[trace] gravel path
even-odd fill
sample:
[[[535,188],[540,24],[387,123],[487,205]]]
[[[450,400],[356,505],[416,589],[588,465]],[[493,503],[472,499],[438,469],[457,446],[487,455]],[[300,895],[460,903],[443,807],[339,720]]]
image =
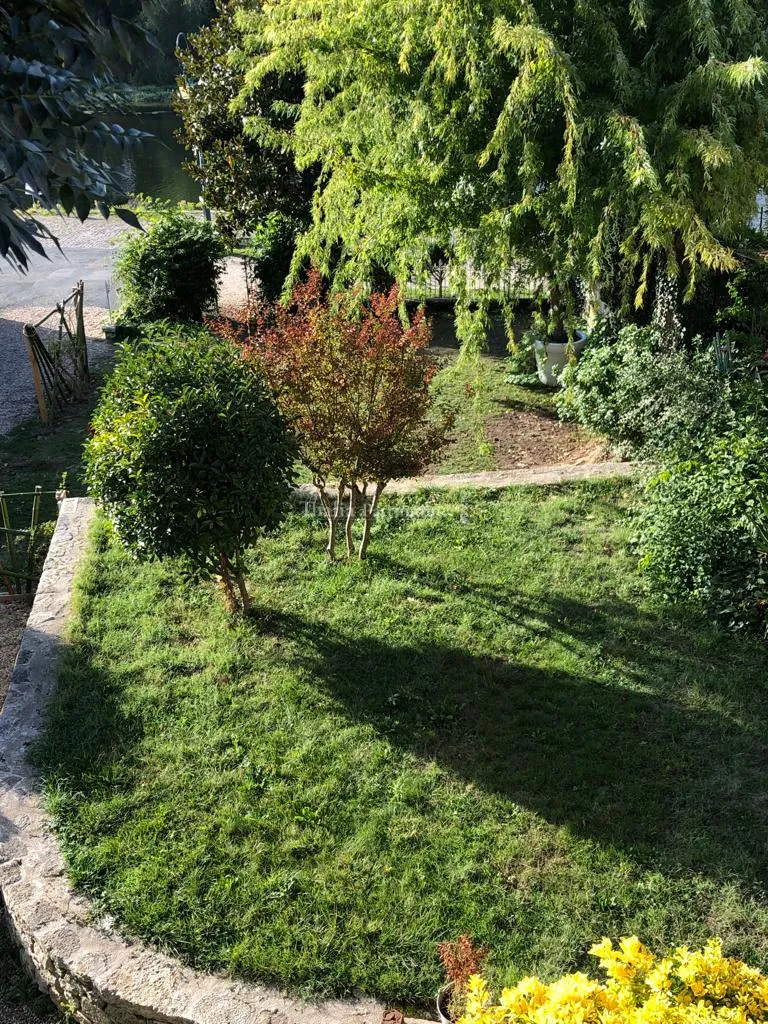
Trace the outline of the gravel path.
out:
[[[6,307],[0,310],[0,433],[4,433],[17,423],[38,413],[32,377],[23,332],[23,324],[37,322],[50,310],[49,306]],[[106,311],[101,308],[86,308],[84,316],[90,365],[94,367],[108,363],[114,355],[114,347],[104,340],[101,327]],[[54,333],[50,329],[40,328],[40,334],[44,341]]]
[[[24,323],[37,321],[73,290],[77,281],[82,279],[85,284],[86,331],[89,337],[89,357],[96,363],[110,357],[111,349],[103,340],[101,325],[108,314],[106,285],[109,285],[109,300],[113,309],[120,303],[113,282],[113,264],[117,240],[132,230],[112,215],[108,220],[93,216],[82,224],[75,218],[49,217],[44,222],[58,239],[63,252],[47,245],[49,259],[33,256],[27,273],[23,275],[4,265],[0,270],[0,433],[5,433],[16,423],[36,413],[36,403],[22,330]],[[220,295],[222,308],[236,307],[245,303],[245,284],[240,260],[229,259],[221,282]]]

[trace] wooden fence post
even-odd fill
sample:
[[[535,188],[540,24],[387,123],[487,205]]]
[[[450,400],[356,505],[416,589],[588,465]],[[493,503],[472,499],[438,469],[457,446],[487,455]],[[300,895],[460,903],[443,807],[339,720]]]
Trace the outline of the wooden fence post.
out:
[[[42,379],[36,353],[34,347],[33,340],[35,333],[35,329],[29,324],[25,324],[23,330],[31,368],[34,386],[41,419],[45,424],[49,424],[49,416]]]
[[[84,323],[84,283],[81,279],[77,285],[74,303],[75,307],[76,321],[77,356],[77,367],[79,380],[85,385],[89,379],[89,371],[87,345]]]

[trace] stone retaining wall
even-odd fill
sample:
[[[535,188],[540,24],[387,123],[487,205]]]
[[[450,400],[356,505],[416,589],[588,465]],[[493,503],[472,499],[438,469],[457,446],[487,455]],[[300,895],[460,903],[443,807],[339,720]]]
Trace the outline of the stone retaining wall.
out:
[[[288,1024],[381,1024],[384,1006],[372,1000],[312,1004],[285,997],[275,990],[193,971],[169,957],[115,935],[107,922],[97,920],[92,906],[69,888],[59,847],[47,826],[36,777],[26,760],[27,750],[40,731],[44,710],[55,683],[55,664],[63,638],[75,569],[86,545],[93,507],[88,499],[64,500],[0,720],[0,881],[5,919],[31,973],[57,1004],[85,1024]]]

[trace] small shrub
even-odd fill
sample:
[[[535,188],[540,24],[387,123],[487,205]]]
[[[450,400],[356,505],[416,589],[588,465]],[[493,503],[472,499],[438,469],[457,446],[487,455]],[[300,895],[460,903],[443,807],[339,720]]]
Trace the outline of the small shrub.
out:
[[[452,985],[448,1001],[448,1011],[451,1020],[458,1020],[466,1008],[469,979],[480,974],[488,952],[487,948],[475,946],[470,936],[462,934],[456,942],[444,942],[438,945],[439,955],[445,971],[447,982]]]
[[[350,296],[324,297],[320,276],[313,271],[306,282],[294,290],[290,305],[267,304],[241,315],[247,323],[233,333],[248,345],[253,358],[263,369],[298,440],[302,461],[312,472],[329,523],[328,555],[335,558],[336,535],[345,496],[348,500],[345,533],[348,558],[354,554],[352,530],[358,511],[364,512],[364,528],[358,551],[360,559],[366,556],[372,522],[381,493],[389,480],[420,474],[447,440],[448,418],[436,424],[430,417],[430,383],[437,367],[427,354],[429,327],[420,311],[406,328],[398,319],[398,295],[394,289],[387,295],[375,293],[363,307]],[[232,326],[220,321],[216,330],[231,334]],[[327,488],[336,481],[334,496]]]
[[[761,624],[763,629],[768,588],[768,434],[764,418],[756,416],[741,421],[736,427],[687,460],[669,462],[649,483],[634,516],[640,565],[653,589],[670,599],[692,598],[706,604],[733,627]]]
[[[294,252],[297,234],[302,226],[298,220],[274,211],[259,223],[251,234],[246,246],[239,251],[248,264],[249,271],[257,281],[262,297],[270,301],[278,299],[281,294],[289,272]]]
[[[243,552],[265,531],[274,530],[282,521],[288,501],[296,449],[255,363],[244,359],[235,346],[212,338],[204,329],[154,329],[140,346],[126,350],[106,384],[92,423],[92,434],[84,449],[89,489],[108,514],[121,541],[138,557],[185,556],[199,572],[219,579],[230,611],[237,608],[237,591],[245,613],[250,604],[243,574]]]
[[[209,222],[178,212],[170,212],[161,216],[146,232],[130,235],[124,244],[116,262],[115,275],[121,289],[121,301],[124,313],[133,321],[155,321],[166,319],[184,322],[200,321],[204,312],[214,306],[217,297],[218,281],[223,269],[224,245]]]
[[[582,973],[567,975],[547,985],[535,977],[524,978],[516,987],[504,990],[498,1002],[494,1003],[483,977],[475,976],[469,982],[467,1008],[461,1024],[618,1024],[757,1024],[768,1019],[768,978],[736,959],[723,956],[721,941],[712,939],[700,950],[678,947],[663,958],[656,957],[634,937],[622,939],[617,948],[607,938],[590,949],[607,975],[607,981],[594,980]]]
[[[564,377],[565,389],[556,397],[561,414],[573,417],[587,427],[610,438],[623,454],[653,460],[666,453],[686,450],[694,440],[698,446],[719,435],[734,422],[730,382],[719,374],[711,350],[688,352],[666,346],[653,327],[626,326],[617,330],[605,320],[594,331],[579,361],[567,367]]]

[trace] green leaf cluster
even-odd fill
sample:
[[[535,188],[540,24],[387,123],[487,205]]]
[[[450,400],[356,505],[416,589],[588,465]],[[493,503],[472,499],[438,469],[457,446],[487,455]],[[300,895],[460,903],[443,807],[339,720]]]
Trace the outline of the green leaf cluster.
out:
[[[278,107],[299,102],[302,94],[302,76],[294,72],[269,75],[239,104],[234,102],[245,86],[247,68],[242,61],[241,38],[235,23],[236,0],[218,0],[216,18],[189,39],[189,46],[178,53],[182,67],[176,108],[183,122],[180,137],[192,155],[185,168],[199,182],[206,204],[217,211],[217,226],[230,239],[249,232],[270,213],[277,212],[300,220],[305,227],[310,218],[310,199],[315,179],[314,170],[298,171],[291,152],[284,146],[265,145],[246,131],[247,120],[255,118],[277,133],[284,130],[290,122]]]
[[[130,62],[137,50],[148,47],[147,37],[128,19],[117,16],[114,2],[59,0],[17,0],[0,10],[0,255],[18,270],[27,269],[29,253],[46,254],[41,238],[56,242],[54,234],[31,214],[32,205],[76,214],[82,222],[95,207],[106,218],[112,210],[130,224],[136,217],[122,206],[129,199],[107,162],[86,153],[103,149],[110,143],[129,151],[150,137],[144,132],[100,120],[101,111],[121,107],[122,95],[110,70],[121,60]]]
[[[481,302],[473,317],[466,314],[470,284],[527,286],[542,281],[563,291],[575,278],[599,283],[608,263],[620,265],[624,302],[643,304],[656,266],[684,279],[684,295],[692,296],[701,269],[734,270],[737,263],[729,241],[741,231],[754,209],[757,191],[768,175],[765,7],[752,0],[493,0],[485,4],[429,0],[279,0],[239,15],[250,66],[242,102],[274,74],[298,73],[306,80],[303,95],[291,110],[293,124],[277,137],[255,118],[248,127],[264,142],[290,147],[299,167],[321,166],[312,226],[300,242],[294,266],[307,255],[342,280],[367,279],[376,263],[388,266],[401,280],[422,272],[430,245],[445,247],[459,298],[459,328],[470,339],[487,314]]]
[[[221,576],[222,562],[237,572],[243,552],[264,532],[276,529],[287,510],[296,448],[254,363],[242,359],[235,345],[215,340],[202,328],[182,328],[159,325],[149,330],[140,345],[126,349],[105,386],[85,452],[88,488],[106,512],[123,544],[138,557],[185,556],[199,572]]]

